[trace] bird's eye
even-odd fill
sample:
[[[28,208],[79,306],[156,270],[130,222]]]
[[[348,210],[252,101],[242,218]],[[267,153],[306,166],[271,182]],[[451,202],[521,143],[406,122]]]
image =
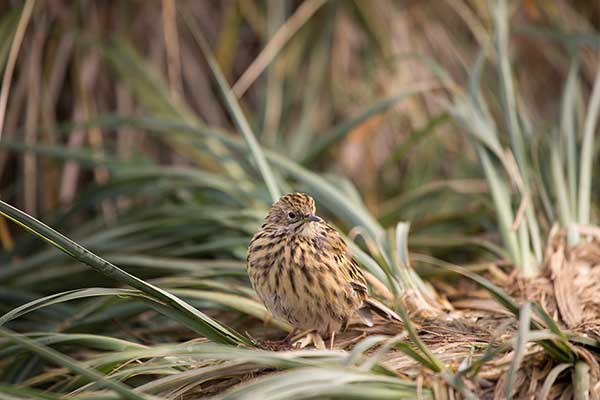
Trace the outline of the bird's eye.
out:
[[[291,212],[290,213],[289,211],[288,216],[290,219],[295,219],[296,215],[295,213]]]

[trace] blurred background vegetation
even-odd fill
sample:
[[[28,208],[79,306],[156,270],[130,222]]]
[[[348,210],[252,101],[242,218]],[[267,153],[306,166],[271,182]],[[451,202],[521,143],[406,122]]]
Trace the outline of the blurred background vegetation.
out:
[[[150,115],[180,119],[187,123],[235,131],[235,126],[220,96],[198,46],[178,11],[185,10],[209,43],[226,79],[230,82],[260,143],[320,172],[342,176],[361,193],[369,210],[386,226],[401,220],[411,220],[416,243],[435,247],[437,234],[471,235],[485,232],[492,206],[487,202],[482,174],[461,130],[449,117],[442,101],[444,89],[432,70],[433,60],[456,82],[464,86],[481,45],[489,41],[493,24],[485,1],[379,1],[374,3],[357,1],[314,1],[305,3],[289,1],[260,2],[250,1],[154,2],[37,2],[16,63],[4,119],[3,140],[37,147],[38,152],[2,152],[0,162],[3,199],[35,216],[50,216],[68,208],[85,193],[110,181],[112,165],[83,166],[63,159],[76,154],[139,165],[146,163],[175,166],[195,165],[188,155],[143,130],[119,122],[68,127],[117,116]],[[580,50],[582,96],[591,90],[598,60],[594,41],[600,12],[597,2],[584,0],[547,2],[530,0],[517,3],[512,17],[511,58],[521,101],[540,130],[550,131],[560,108],[561,92],[573,51]],[[1,57],[6,64],[12,37],[20,17],[20,1],[3,5]],[[113,196],[85,209],[111,220],[131,206],[131,198]],[[492,71],[482,78],[482,90],[498,94],[498,82]],[[39,155],[44,146],[64,149],[53,157]],[[203,169],[214,170],[221,166],[204,159],[200,164]],[[4,245],[10,245],[12,235],[4,235]],[[492,108],[501,99],[490,98]]]
[[[236,332],[262,337],[265,313],[248,284],[245,271],[245,248],[276,194],[300,189],[316,196],[319,211],[355,240],[362,265],[385,285],[377,294],[390,300],[415,287],[430,305],[438,301],[432,286],[405,269],[402,247],[409,246],[416,270],[426,281],[441,271],[428,265],[454,263],[477,272],[513,264],[527,276],[535,276],[545,262],[546,241],[554,225],[593,224],[599,215],[599,176],[586,173],[597,168],[597,127],[599,94],[600,2],[587,0],[521,1],[446,0],[426,1],[361,0],[93,1],[4,1],[0,6],[0,63],[3,78],[0,99],[0,199],[40,220],[133,275],[176,294],[204,312],[210,329],[159,303],[148,306],[149,288],[114,289],[113,277],[94,272],[4,219],[0,219],[0,314],[47,295],[41,310],[7,324],[42,345],[50,345],[121,382],[167,398],[217,393],[267,368],[318,367],[301,353],[287,360],[212,348],[199,359],[174,362],[163,354],[175,355],[176,343],[198,336],[182,324],[222,343],[242,343]],[[15,353],[8,340],[0,343],[0,382],[64,393],[99,389],[72,370],[48,369],[38,355]],[[343,377],[383,394],[413,396],[417,387],[407,381],[389,382],[374,368],[368,378]],[[165,343],[173,348],[152,348],[156,355],[128,369],[140,350]],[[449,297],[461,295],[443,282],[432,282]],[[290,327],[275,320],[268,337]],[[102,351],[121,352],[122,358],[102,360]],[[325,369],[339,361],[327,355],[319,366]],[[411,222],[407,244],[404,224],[393,233],[399,221]],[[296,377],[299,388],[316,373]],[[252,360],[252,367],[231,360],[237,356]],[[224,371],[206,370],[216,358]],[[348,395],[341,388],[339,394],[315,391],[316,395]],[[210,382],[209,389],[190,383],[194,381]],[[226,326],[221,330],[209,321],[219,321]],[[157,376],[166,380],[151,386]]]

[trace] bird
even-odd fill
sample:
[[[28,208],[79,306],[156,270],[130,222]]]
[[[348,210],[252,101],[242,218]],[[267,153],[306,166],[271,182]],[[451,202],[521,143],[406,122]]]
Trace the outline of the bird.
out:
[[[291,193],[283,196],[272,205],[261,227],[252,238],[248,246],[247,269],[250,280],[259,298],[273,316],[289,321],[293,328],[286,340],[299,330],[313,331],[323,344],[322,337],[330,337],[329,349],[333,349],[336,333],[346,328],[351,318],[355,315],[367,326],[373,326],[372,311],[389,320],[402,321],[398,314],[369,295],[367,281],[344,240],[335,228],[316,214],[315,200],[307,193]]]

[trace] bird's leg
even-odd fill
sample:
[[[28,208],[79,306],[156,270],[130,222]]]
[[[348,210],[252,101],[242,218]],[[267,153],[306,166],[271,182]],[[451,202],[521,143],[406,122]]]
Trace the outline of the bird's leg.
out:
[[[329,350],[333,350],[334,346],[335,338],[335,331],[333,331],[331,332]]]
[[[306,347],[312,343],[316,349],[322,350],[326,350],[325,344],[320,334],[316,331],[311,330],[302,335],[299,339],[293,342],[293,346],[302,349]]]
[[[309,335],[315,348],[319,350],[324,350],[326,349],[325,344],[322,337],[321,336],[318,331],[315,331],[309,334]]]

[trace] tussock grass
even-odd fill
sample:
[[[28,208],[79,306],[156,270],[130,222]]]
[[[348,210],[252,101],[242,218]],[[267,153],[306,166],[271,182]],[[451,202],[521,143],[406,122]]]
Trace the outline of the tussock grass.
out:
[[[597,163],[597,123],[600,110],[600,71],[597,67],[597,27],[586,5],[559,1],[557,8],[530,3],[453,1],[405,6],[386,0],[379,2],[264,2],[182,3],[165,0],[160,6],[91,4],[85,11],[69,3],[62,14],[48,4],[15,8],[5,5],[0,20],[0,63],[12,77],[6,112],[0,145],[0,244],[0,398],[162,399],[415,398],[561,398],[597,398],[600,378],[597,279],[600,253],[594,168]],[[354,325],[339,335],[336,351],[296,350],[276,342],[291,328],[287,322],[271,319],[249,285],[244,262],[247,242],[275,198],[291,190],[306,190],[316,198],[319,210],[347,234],[350,246],[368,275],[373,293],[400,312],[402,325],[378,320],[372,329]],[[528,51],[552,61],[542,71]],[[538,80],[559,96],[539,95]],[[16,59],[8,45],[21,47]]]

